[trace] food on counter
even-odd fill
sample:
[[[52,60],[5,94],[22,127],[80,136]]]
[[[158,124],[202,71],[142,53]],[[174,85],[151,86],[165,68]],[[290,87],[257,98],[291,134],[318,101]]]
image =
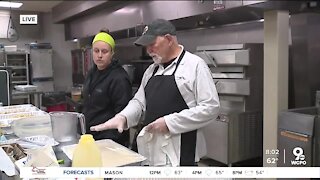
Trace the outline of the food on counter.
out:
[[[39,109],[35,107],[33,108],[14,108],[4,109],[0,109],[0,115],[3,114],[11,114],[18,113],[27,112],[40,110]]]
[[[32,117],[35,115],[29,114],[17,114],[11,117],[16,118],[23,118]]]
[[[31,104],[20,104],[22,105],[18,105],[4,106],[0,107],[0,110],[12,109],[21,108],[25,108],[36,107]]]
[[[10,124],[4,123],[5,122],[0,122],[0,128],[10,127]]]

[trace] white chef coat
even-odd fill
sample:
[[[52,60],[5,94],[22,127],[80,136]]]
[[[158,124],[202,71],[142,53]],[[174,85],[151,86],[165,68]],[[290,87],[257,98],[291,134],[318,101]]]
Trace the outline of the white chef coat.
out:
[[[175,75],[175,81],[182,96],[189,108],[178,113],[174,113],[164,116],[166,124],[171,134],[180,136],[181,133],[188,132],[197,129],[197,141],[195,159],[197,163],[200,158],[206,155],[206,151],[205,140],[201,128],[209,124],[211,120],[215,120],[219,113],[219,109],[220,105],[218,96],[211,72],[204,60],[197,56],[187,51],[186,52],[177,69]],[[137,125],[139,121],[144,115],[146,108],[146,101],[144,89],[154,70],[157,64],[153,64],[148,67],[143,76],[141,84],[137,92],[134,97],[123,110],[119,113],[127,118],[127,122],[128,128]],[[183,46],[180,45],[181,51],[179,55],[170,65],[165,68],[160,64],[158,69],[155,75],[171,75],[175,69],[178,60],[183,50]],[[180,139],[177,137],[174,143],[176,152],[176,153],[180,159]]]

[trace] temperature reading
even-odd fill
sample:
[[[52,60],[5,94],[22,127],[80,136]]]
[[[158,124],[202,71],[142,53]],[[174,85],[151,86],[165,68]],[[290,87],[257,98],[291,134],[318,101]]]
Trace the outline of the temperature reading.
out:
[[[182,172],[182,170],[175,170],[174,173],[176,175],[180,175]]]
[[[259,170],[261,171],[257,170],[256,173],[256,175],[261,175],[265,172],[263,171]]]
[[[276,164],[279,159],[276,157],[270,157],[266,159],[266,162],[269,164]]]

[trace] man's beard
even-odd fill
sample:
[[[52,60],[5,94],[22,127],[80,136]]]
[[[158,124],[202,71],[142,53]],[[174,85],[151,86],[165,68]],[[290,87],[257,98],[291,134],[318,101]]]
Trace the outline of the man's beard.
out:
[[[162,57],[156,54],[152,53],[150,53],[149,56],[151,56],[155,64],[160,64],[162,61]]]

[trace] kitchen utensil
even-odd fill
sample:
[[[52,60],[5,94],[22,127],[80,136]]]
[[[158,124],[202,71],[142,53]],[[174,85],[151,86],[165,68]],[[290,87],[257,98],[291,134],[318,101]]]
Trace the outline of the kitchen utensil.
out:
[[[85,129],[85,117],[83,114],[74,112],[66,112],[59,111],[55,112],[50,112],[51,121],[52,127],[53,136],[56,141],[60,143],[66,143],[77,142],[79,138],[77,131],[78,125],[78,123],[80,123],[81,133],[85,134],[86,130]]]
[[[0,122],[1,124],[9,126],[6,128],[12,128],[13,131],[16,136],[20,137],[24,137],[38,135],[43,135],[52,136],[52,134],[50,118],[49,114],[45,112],[40,110],[35,110],[37,111],[31,111],[19,112],[8,114],[0,114]],[[19,108],[14,108],[16,109],[9,109],[6,111],[13,110],[19,110]]]

